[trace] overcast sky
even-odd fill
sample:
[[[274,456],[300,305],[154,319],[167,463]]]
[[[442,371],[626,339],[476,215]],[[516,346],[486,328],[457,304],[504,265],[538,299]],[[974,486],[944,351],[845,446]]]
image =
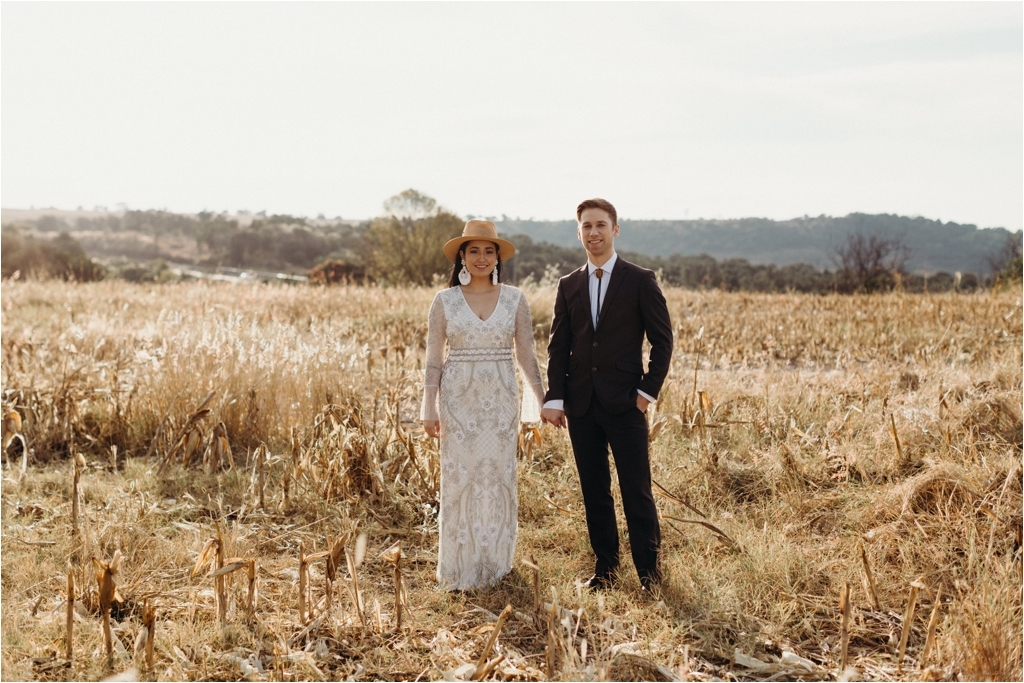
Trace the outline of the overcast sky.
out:
[[[544,219],[570,219],[579,200],[596,195],[612,200],[624,218],[770,217],[885,212],[1019,230],[1024,222],[1024,18],[1021,3],[326,3],[4,3],[0,28],[0,199],[4,208],[105,206],[179,211],[240,210],[363,218],[380,214],[383,200],[411,186],[458,213]]]

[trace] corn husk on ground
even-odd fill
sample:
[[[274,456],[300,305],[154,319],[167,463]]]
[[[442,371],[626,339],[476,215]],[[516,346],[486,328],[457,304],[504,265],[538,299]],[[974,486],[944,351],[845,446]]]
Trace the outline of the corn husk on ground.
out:
[[[567,435],[548,428],[524,428],[521,439],[518,555],[513,572],[491,591],[447,594],[434,589],[440,473],[437,448],[417,427],[426,310],[434,291],[423,289],[90,285],[18,282],[3,287],[3,401],[21,420],[4,426],[2,674],[6,679],[95,680],[125,672],[151,680],[543,679],[832,680],[1017,679],[1021,676],[1021,300],[1016,294],[824,297],[667,291],[677,337],[672,373],[651,416],[652,467],[662,519],[666,581],[660,596],[644,599],[627,558],[618,590],[594,595],[576,585],[593,568]],[[527,288],[542,360],[554,290],[546,285]],[[99,579],[108,569],[120,601]],[[103,614],[109,614],[110,666]]]

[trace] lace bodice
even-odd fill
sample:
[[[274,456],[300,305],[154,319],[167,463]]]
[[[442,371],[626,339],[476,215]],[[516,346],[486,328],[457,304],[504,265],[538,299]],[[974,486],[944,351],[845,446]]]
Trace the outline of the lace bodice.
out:
[[[522,291],[509,285],[502,285],[494,312],[485,320],[481,320],[471,309],[459,286],[443,290],[434,297],[429,313],[423,400],[421,411],[421,420],[438,420],[437,395],[445,359],[446,346],[448,360],[511,360],[512,350],[524,379],[524,393],[520,419],[524,422],[538,422],[543,392],[540,373],[534,346],[532,321],[528,304]]]

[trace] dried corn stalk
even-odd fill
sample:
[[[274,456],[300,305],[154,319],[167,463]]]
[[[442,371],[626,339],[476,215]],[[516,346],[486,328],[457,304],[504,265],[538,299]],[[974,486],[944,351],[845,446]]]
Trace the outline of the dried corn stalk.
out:
[[[552,602],[548,611],[547,618],[547,644],[545,652],[546,666],[546,672],[549,680],[555,680],[558,663],[558,652],[560,643],[560,639],[556,632],[559,623],[558,618],[558,605],[554,587],[552,585]]]
[[[526,559],[520,561],[531,570],[533,578],[534,592],[534,616],[535,624],[540,627],[542,619],[542,608],[540,586],[540,571],[532,552]]]
[[[95,569],[99,595],[99,607],[101,615],[104,642],[107,654],[108,667],[112,665],[113,651],[112,633],[110,621],[111,604],[115,601],[121,602],[121,597],[117,591],[116,578],[122,558],[121,550],[117,550],[109,563],[93,558],[93,564]]]
[[[333,602],[333,585],[341,558],[344,553],[344,547],[348,537],[347,533],[346,535],[338,538],[333,542],[327,550],[310,555],[305,558],[308,564],[321,559],[325,559],[324,585],[325,593],[325,611],[330,612]]]
[[[851,609],[850,598],[850,588],[848,583],[844,582],[840,595],[840,605],[841,621],[840,638],[841,642],[840,671],[845,671],[847,666],[849,635],[849,622]]]
[[[910,590],[906,612],[904,618],[899,646],[897,661],[897,672],[902,671],[902,664],[912,625],[917,600],[918,588],[923,587],[922,578],[912,582]]]
[[[895,444],[897,454],[898,462],[902,464],[904,461],[904,455],[895,424],[894,414],[890,412],[890,421],[891,431]]]
[[[66,628],[66,658],[69,663],[72,661],[73,653],[73,635],[75,604],[75,585],[73,572],[69,569],[67,577]]]
[[[668,416],[663,416],[654,421],[649,430],[649,443],[653,443],[662,431],[672,419],[680,423],[681,421],[678,415],[666,415]]]
[[[694,415],[692,422],[698,429],[700,436],[700,442],[701,448],[705,449],[709,459],[709,465],[712,467],[717,467],[718,461],[718,456],[716,451],[709,446],[707,429],[708,429],[712,411],[711,405],[706,391],[697,391],[696,413]]]
[[[151,607],[147,602],[143,610],[143,627],[147,634],[147,639],[145,645],[145,660],[147,669],[152,670],[154,663],[155,617],[155,608]]]
[[[924,669],[928,657],[934,642],[935,634],[939,616],[941,604],[942,592],[940,587],[937,593],[933,610],[928,623],[926,639],[920,659],[919,668]]]
[[[696,337],[697,344],[697,348],[694,360],[693,390],[691,397],[691,402],[696,403],[699,361],[701,353],[702,341],[704,330],[704,326],[701,326]]]
[[[390,548],[380,555],[381,557],[394,565],[394,594],[395,616],[395,630],[399,632],[402,628],[402,611],[404,596],[404,582],[401,567],[401,560],[402,556],[401,547],[401,543],[397,542]]]
[[[396,623],[395,627],[396,631],[401,631],[402,627],[402,615],[404,596],[404,583],[401,565],[402,554],[400,544],[394,555],[394,583],[395,595],[394,599]]]
[[[366,617],[358,582],[357,569],[362,562],[365,554],[366,544],[366,533],[361,533],[357,538],[355,544],[355,556],[346,548],[345,555],[351,579],[351,587],[354,606],[364,630],[367,626]]]
[[[487,659],[507,618],[511,615],[513,610],[509,603],[503,610],[499,616],[497,621],[493,628],[481,654],[478,660],[471,680],[481,680],[501,661],[499,660],[490,664]]]
[[[218,523],[216,527],[218,536],[209,538],[200,552],[198,559],[191,573],[193,577],[206,565],[210,565],[212,578],[214,578],[215,586],[216,613],[218,621],[223,624],[226,620],[227,608],[227,599],[225,589],[225,580],[224,576],[227,572],[220,571],[225,567],[222,535]]]
[[[255,464],[256,488],[258,499],[259,508],[265,511],[265,498],[266,470],[269,458],[269,451],[265,443],[261,443],[257,448],[254,454]]]
[[[346,534],[336,539],[329,552],[326,564],[325,579],[329,588],[329,593],[333,594],[333,583],[336,577],[339,566],[345,551],[345,546],[350,534]],[[329,595],[328,600],[328,605],[330,605],[331,598]]]
[[[519,448],[526,460],[530,460],[532,456],[532,452],[535,447],[542,446],[543,438],[540,429],[535,426],[530,426],[525,424],[520,428],[519,439]]]
[[[248,581],[248,594],[247,609],[251,617],[255,612],[257,601],[257,565],[255,559],[250,559],[247,564],[246,568]]]
[[[82,472],[85,468],[86,462],[83,455],[80,453],[75,456],[73,463],[72,509],[72,529],[73,535],[77,536],[79,532],[80,502],[81,501],[80,490],[80,480]]]
[[[157,471],[157,475],[162,475],[178,450],[186,446],[186,436],[206,418],[212,413],[207,407],[217,392],[212,390],[201,403],[197,410],[191,415],[175,438],[173,442],[175,444],[163,459]],[[194,445],[198,449],[198,443]]]
[[[3,450],[6,451],[12,441],[20,434],[22,426],[22,420],[20,415],[15,409],[9,409],[5,411],[3,422]]]
[[[208,577],[226,582],[228,575],[245,569],[248,580],[248,592],[246,609],[250,616],[254,614],[256,599],[256,563],[254,559],[239,557],[233,557],[225,559],[223,566],[211,572]],[[225,588],[223,603],[227,602],[226,592]]]
[[[183,451],[182,460],[182,464],[184,468],[188,468],[194,456],[199,450],[201,444],[204,438],[204,433],[200,424],[197,422],[190,427],[188,432],[182,438],[181,447]]]
[[[7,409],[4,411],[3,424],[3,450],[5,454],[12,441],[16,438],[22,443],[22,460],[20,470],[21,475],[24,476],[27,471],[28,448],[24,436],[21,432],[22,428],[22,420],[20,414],[15,409]]]
[[[307,574],[308,570],[308,562],[304,550],[304,544],[300,543],[299,554],[298,595],[299,624],[305,626],[307,622],[306,613],[308,592],[307,588],[308,582]]]
[[[225,467],[229,469],[234,467],[233,457],[227,435],[227,430],[223,421],[220,421],[214,429],[208,451],[208,473],[213,474],[219,471]]]
[[[862,542],[858,542],[866,582],[869,594],[871,598],[873,608],[877,611],[881,610],[876,591],[874,580],[869,561]]]
[[[290,508],[290,494],[291,472],[291,468],[286,468],[282,480],[282,498],[279,507],[279,511],[284,512],[288,511]]]

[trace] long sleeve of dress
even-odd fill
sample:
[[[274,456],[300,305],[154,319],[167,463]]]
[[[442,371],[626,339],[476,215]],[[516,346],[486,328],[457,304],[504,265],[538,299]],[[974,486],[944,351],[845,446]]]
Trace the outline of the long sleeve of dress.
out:
[[[533,325],[528,303],[524,294],[520,293],[520,297],[515,318],[514,342],[517,360],[524,379],[524,393],[522,402],[521,417],[521,422],[536,422],[540,420],[540,408],[544,395],[540,371],[537,361],[533,333]]]
[[[428,316],[428,325],[423,395],[420,417],[424,421],[435,421],[439,419],[438,415],[437,400],[440,380],[444,359],[444,352],[446,341],[446,325],[444,305],[439,293],[433,300]]]

